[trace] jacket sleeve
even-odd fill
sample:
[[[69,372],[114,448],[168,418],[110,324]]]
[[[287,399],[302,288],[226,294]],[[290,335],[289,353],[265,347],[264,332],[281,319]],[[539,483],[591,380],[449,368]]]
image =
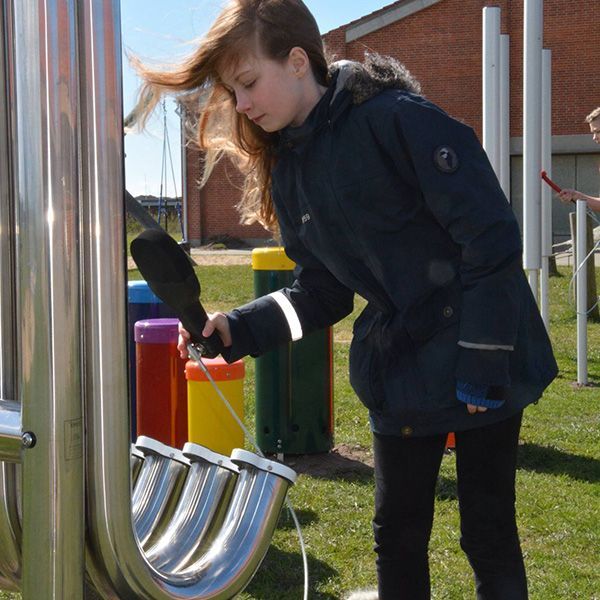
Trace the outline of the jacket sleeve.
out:
[[[232,362],[246,355],[258,356],[286,342],[298,340],[308,333],[332,325],[352,312],[353,308],[354,293],[342,284],[309,252],[296,235],[286,215],[278,211],[279,224],[286,253],[297,265],[294,271],[295,280],[291,286],[262,297],[235,309],[227,315],[232,335],[232,346],[222,354],[228,362]]]
[[[460,350],[456,370],[456,379],[482,385],[505,386],[510,385],[509,368],[509,354],[515,347],[519,318],[519,279],[523,277],[521,236],[516,219],[484,151],[471,128],[449,117],[440,109],[420,97],[407,95],[399,99],[394,110],[387,115],[388,121],[378,137],[386,143],[400,174],[420,190],[425,204],[440,225],[460,248],[461,260],[459,273],[463,291],[459,339]]]

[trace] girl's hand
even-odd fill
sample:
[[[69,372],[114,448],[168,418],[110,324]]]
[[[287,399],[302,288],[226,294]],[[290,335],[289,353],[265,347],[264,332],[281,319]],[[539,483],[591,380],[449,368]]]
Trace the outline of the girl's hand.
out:
[[[488,409],[486,407],[473,405],[471,404],[467,404],[467,409],[470,415],[471,414],[475,414],[478,412],[486,412]]]
[[[229,347],[232,343],[231,334],[229,323],[225,314],[220,312],[210,314],[202,332],[202,336],[209,337],[215,330],[219,334],[225,347]],[[180,322],[178,327],[179,333],[177,348],[182,359],[188,359],[187,345],[190,340],[190,335],[188,331],[184,329]]]
[[[576,190],[572,189],[563,189],[558,195],[560,200],[565,203],[569,203],[577,200],[582,198],[582,194]]]

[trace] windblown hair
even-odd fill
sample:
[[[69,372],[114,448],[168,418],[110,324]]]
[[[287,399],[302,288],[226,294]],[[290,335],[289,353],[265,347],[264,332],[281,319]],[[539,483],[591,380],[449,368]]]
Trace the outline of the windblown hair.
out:
[[[600,106],[595,109],[588,115],[586,116],[585,121],[585,122],[589,124],[593,121],[599,118],[600,118]]]
[[[219,15],[193,54],[181,63],[167,70],[153,70],[134,57],[132,61],[143,81],[136,109],[142,125],[165,93],[178,94],[188,114],[196,119],[197,143],[205,154],[204,167],[201,185],[205,184],[218,161],[226,154],[245,176],[242,198],[238,206],[243,223],[259,222],[268,229],[276,229],[277,225],[271,195],[271,172],[274,162],[274,150],[277,134],[266,132],[235,109],[235,100],[220,80],[219,72],[234,67],[241,58],[249,52],[261,51],[267,58],[284,61],[292,48],[298,46],[306,50],[317,84],[328,85],[328,71],[322,39],[316,21],[302,0],[231,0]]]

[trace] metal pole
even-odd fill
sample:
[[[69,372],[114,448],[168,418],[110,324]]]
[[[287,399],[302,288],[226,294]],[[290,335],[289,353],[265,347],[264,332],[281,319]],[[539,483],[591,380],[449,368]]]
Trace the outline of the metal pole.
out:
[[[539,175],[541,168],[541,68],[542,52],[543,0],[525,0],[524,9],[524,76],[523,80],[524,96],[523,112],[524,122],[524,158],[523,162],[524,208],[524,266],[529,274],[530,285],[536,299],[539,300],[538,286],[541,263],[541,189]]]
[[[500,8],[494,7],[484,7],[483,12],[483,146],[498,177],[500,176]]]
[[[587,356],[587,269],[584,263],[587,252],[587,204],[585,200],[577,200],[576,205],[576,227],[577,231],[576,248],[576,263],[577,267],[576,284],[577,322],[577,383],[581,385],[587,385],[588,381]]]
[[[18,397],[17,378],[18,337],[16,333],[15,293],[15,235],[12,156],[13,122],[10,108],[12,104],[9,94],[9,74],[11,67],[13,35],[9,26],[10,12],[5,2],[0,2],[0,95],[0,283],[0,371],[0,399],[11,402],[13,410],[6,415],[16,421],[15,432],[18,439],[13,438],[9,454],[20,453],[21,413],[20,403],[16,401]],[[18,514],[17,475],[18,464],[2,462],[0,466],[0,588],[5,589],[16,589],[20,581],[21,567],[20,545],[21,529]]]
[[[540,290],[540,299],[541,315],[548,331],[549,328],[549,281],[550,261],[552,254],[553,233],[552,228],[552,194],[550,188],[540,180],[542,199],[541,211],[542,227],[542,270]],[[542,166],[551,178],[552,170],[552,122],[551,95],[552,91],[551,80],[551,50],[544,49],[542,55],[542,104],[541,108],[542,116]]]
[[[500,35],[500,130],[499,134],[500,142],[500,178],[501,187],[510,203],[511,193],[510,185],[511,175],[510,148],[510,35]]]
[[[24,600],[76,600],[83,597],[84,565],[84,510],[79,287],[78,151],[78,92],[75,0],[13,0],[15,39],[15,80],[18,147],[16,157],[17,188],[18,312],[20,327],[21,395],[24,430],[27,434],[28,447],[23,453],[23,566],[22,591]]]
[[[182,242],[189,242],[189,217],[188,213],[189,207],[188,205],[189,201],[187,185],[188,185],[187,162],[186,118],[186,108],[181,102],[178,107],[178,111],[180,119],[180,144],[181,176],[182,190],[181,194],[182,200],[182,221],[183,225],[182,238]]]

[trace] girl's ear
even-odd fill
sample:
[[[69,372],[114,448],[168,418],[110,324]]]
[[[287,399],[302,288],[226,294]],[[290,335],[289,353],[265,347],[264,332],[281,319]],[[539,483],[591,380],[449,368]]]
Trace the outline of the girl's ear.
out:
[[[296,46],[291,49],[288,58],[289,63],[291,66],[295,75],[300,78],[304,76],[310,69],[310,61],[306,52],[303,48]]]

